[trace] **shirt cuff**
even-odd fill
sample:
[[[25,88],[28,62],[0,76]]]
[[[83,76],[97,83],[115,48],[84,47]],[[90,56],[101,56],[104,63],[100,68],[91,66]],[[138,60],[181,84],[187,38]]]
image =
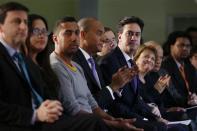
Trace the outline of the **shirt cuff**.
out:
[[[112,89],[111,90],[110,86],[106,86],[106,87],[109,91],[113,100],[115,100],[115,97],[114,97]]]
[[[31,124],[34,125],[36,121],[36,110],[34,110],[31,121]]]

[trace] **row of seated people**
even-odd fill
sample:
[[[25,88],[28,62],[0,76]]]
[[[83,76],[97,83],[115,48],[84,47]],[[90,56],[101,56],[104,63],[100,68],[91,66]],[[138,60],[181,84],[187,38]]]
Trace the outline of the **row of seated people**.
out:
[[[36,15],[29,15],[28,19],[28,29],[26,23],[27,19],[27,8],[15,2],[11,2],[0,7],[6,14],[1,24],[0,45],[2,62],[0,63],[2,75],[1,78],[1,101],[0,106],[2,110],[1,116],[2,120],[0,128],[3,130],[20,130],[29,131],[46,130],[50,131],[57,130],[59,131],[68,130],[130,130],[139,131],[143,130],[152,131],[186,131],[190,129],[186,126],[181,124],[168,125],[168,120],[174,120],[187,119],[180,116],[186,114],[191,120],[195,113],[191,115],[183,108],[171,108],[160,110],[161,104],[160,95],[168,91],[169,82],[163,82],[172,79],[172,75],[159,78],[159,84],[152,83],[147,87],[146,83],[151,82],[146,77],[151,70],[155,67],[158,56],[158,52],[153,45],[139,47],[143,25],[143,21],[137,17],[125,17],[119,22],[118,46],[108,55],[99,60],[100,68],[92,57],[95,54],[101,50],[104,28],[101,22],[93,18],[83,18],[78,22],[72,17],[65,17],[56,22],[53,32],[53,40],[56,48],[50,56],[50,62],[51,66],[49,65],[48,38],[48,29],[46,20],[42,16]],[[195,91],[190,87],[187,92],[188,98],[186,104],[191,105],[195,105],[196,99]],[[19,48],[22,46],[23,53],[34,62],[33,63],[20,54]],[[180,117],[173,117],[169,112],[179,113]],[[13,37],[9,31],[15,32],[22,31]],[[149,89],[154,90],[155,94],[149,93]],[[7,80],[12,77],[12,82]],[[67,115],[65,119],[62,114]],[[98,118],[91,115],[96,114]],[[158,99],[152,96],[157,95]],[[29,30],[27,39],[27,29]],[[52,100],[43,100],[49,98]],[[135,120],[130,118],[137,118]],[[5,11],[8,6],[9,8]]]

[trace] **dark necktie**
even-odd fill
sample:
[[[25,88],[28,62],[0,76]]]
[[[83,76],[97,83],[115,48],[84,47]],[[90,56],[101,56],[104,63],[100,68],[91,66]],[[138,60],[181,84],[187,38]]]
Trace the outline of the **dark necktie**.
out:
[[[134,92],[136,93],[138,85],[138,81],[137,76],[134,76],[134,77],[131,82],[132,87],[134,88]],[[131,67],[135,65],[132,59],[128,60],[131,66]]]
[[[90,63],[92,68],[92,72],[95,79],[99,87],[101,88],[100,80],[99,79],[96,68],[94,60],[91,56],[88,60]]]
[[[28,73],[26,65],[22,56],[21,53],[16,52],[13,56],[13,58],[17,61],[18,65],[19,68],[21,73],[23,76],[27,81],[29,85],[33,99],[33,101],[37,108],[40,104],[41,104],[43,100],[42,98],[36,91],[33,87]]]

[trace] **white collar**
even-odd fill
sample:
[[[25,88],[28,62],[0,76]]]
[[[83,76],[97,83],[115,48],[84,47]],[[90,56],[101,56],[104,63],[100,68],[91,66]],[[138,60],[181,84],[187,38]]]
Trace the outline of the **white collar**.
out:
[[[79,47],[79,48],[87,61],[88,61],[89,57],[90,58],[92,57],[83,49]]]

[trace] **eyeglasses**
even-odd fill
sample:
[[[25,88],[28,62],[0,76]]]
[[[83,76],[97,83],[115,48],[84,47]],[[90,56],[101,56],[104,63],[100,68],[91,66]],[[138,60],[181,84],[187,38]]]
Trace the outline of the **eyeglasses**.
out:
[[[105,43],[109,43],[109,44],[113,43],[113,41],[109,39],[101,39],[101,42]]]
[[[48,29],[42,28],[44,29],[34,28],[33,27],[32,34],[36,36],[42,35],[47,36],[49,35],[49,32],[46,30]]]

